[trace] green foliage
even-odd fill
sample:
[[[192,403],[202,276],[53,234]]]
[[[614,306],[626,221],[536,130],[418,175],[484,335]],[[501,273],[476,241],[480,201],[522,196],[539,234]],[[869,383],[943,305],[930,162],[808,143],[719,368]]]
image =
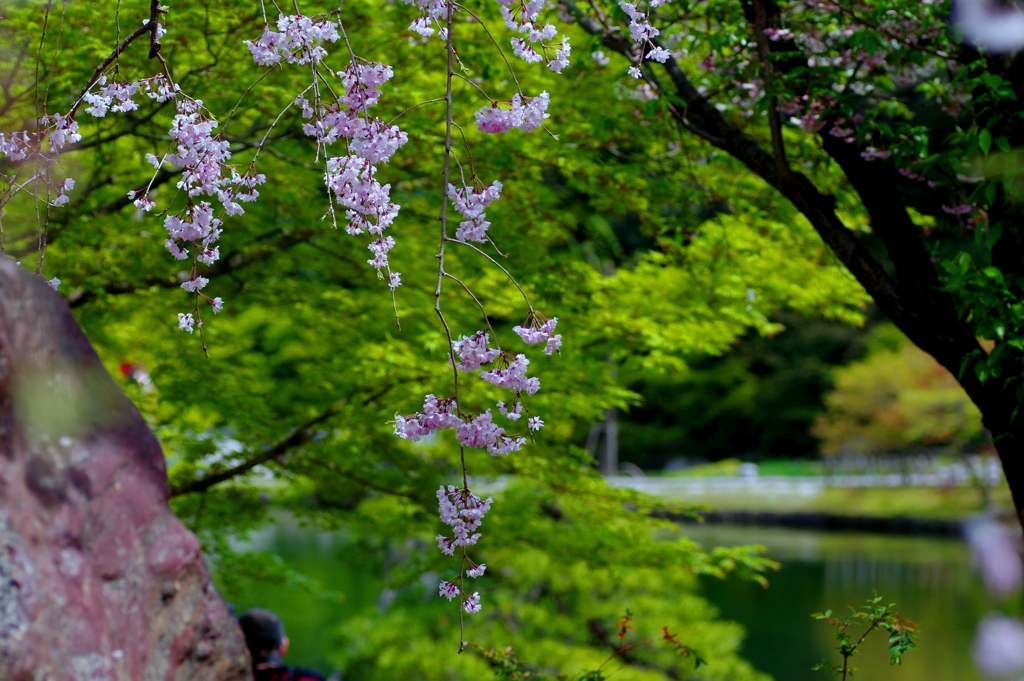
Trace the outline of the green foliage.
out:
[[[853,676],[855,669],[849,666],[850,659],[859,654],[861,645],[874,630],[883,631],[889,634],[887,651],[890,655],[890,665],[894,666],[902,663],[903,654],[916,649],[914,638],[918,632],[915,624],[909,620],[901,617],[894,609],[895,603],[882,604],[883,598],[874,593],[859,610],[853,610],[846,618],[833,617],[831,609],[811,616],[815,619],[827,621],[832,628],[839,643],[837,650],[843,658],[842,665],[837,665],[824,660],[813,669],[834,673],[843,681]],[[855,630],[859,627],[863,627],[862,633]]]
[[[864,359],[835,371],[835,390],[824,398],[828,409],[815,423],[814,432],[823,442],[822,450],[827,456],[842,453],[881,453],[940,447],[960,452],[967,446],[981,444],[984,433],[980,414],[953,376],[931,357],[905,340],[893,326],[881,326],[874,334],[874,347]]]
[[[743,633],[736,625],[714,620],[715,610],[694,593],[696,571],[744,570],[749,558],[734,550],[714,555],[709,562],[693,565],[692,544],[677,538],[679,529],[666,523],[653,543],[643,537],[651,529],[598,514],[589,493],[580,502],[561,495],[537,496],[534,490],[518,485],[490,512],[495,515],[490,537],[481,542],[489,573],[479,584],[485,609],[483,617],[473,621],[466,634],[474,649],[501,651],[514,642],[516,658],[531,661],[525,669],[511,658],[505,659],[507,672],[571,678],[596,670],[630,681],[650,681],[692,673],[700,650],[701,679],[766,679],[735,655]],[[337,664],[351,675],[367,679],[486,678],[493,664],[475,654],[454,655],[458,647],[458,613],[436,598],[438,578],[449,577],[454,568],[429,556],[434,579],[401,587],[385,612],[361,618],[338,631]],[[623,606],[635,616],[628,639],[619,636]],[[690,651],[684,656],[678,646],[662,643],[666,626]],[[617,651],[632,640],[655,642],[648,646],[628,648],[628,656]]]
[[[343,7],[356,53],[391,64],[400,76],[379,105],[383,119],[399,116],[411,140],[382,174],[401,206],[392,261],[405,282],[394,302],[365,262],[365,248],[322,219],[328,203],[315,153],[295,111],[284,114],[258,164],[270,180],[245,217],[226,221],[221,268],[211,271],[210,291],[227,299],[224,313],[205,319],[206,359],[197,338],[174,329],[175,314],[191,303],[177,287],[183,272],[164,250],[159,216],[135,213],[124,193],[149,181],[144,155],[162,150],[172,111],[149,101],[129,115],[82,121],[83,144],[62,161],[79,182],[71,204],[50,217],[45,272],[59,277],[80,322],[112,371],[126,364],[148,370],[152,387],[118,376],[165,445],[176,513],[198,533],[228,595],[241,591],[245,580],[267,580],[316,591],[318,587],[264,556],[246,556],[237,546],[282,509],[310,524],[347,532],[360,547],[358,559],[378,562],[396,596],[392,606],[339,631],[338,664],[364,679],[477,678],[488,669],[481,658],[458,656],[458,609],[437,598],[437,578],[450,577],[454,566],[431,546],[438,529],[434,489],[458,479],[459,450],[447,436],[414,446],[395,440],[388,422],[421,406],[424,394],[450,395],[446,340],[434,311],[443,111],[438,106],[410,107],[443,94],[442,51],[406,40],[411,8],[363,1]],[[755,547],[699,549],[674,524],[651,517],[669,508],[632,492],[609,489],[594,473],[579,436],[607,410],[637,403],[636,386],[724,354],[739,340],[780,333],[782,315],[791,312],[859,324],[867,297],[804,219],[736,161],[701,142],[684,142],[661,100],[644,112],[618,89],[615,70],[581,65],[568,78],[533,69],[520,78],[529,92],[549,91],[555,104],[549,126],[558,138],[514,133],[500,139],[473,131],[472,113],[490,97],[507,98],[514,92],[479,25],[459,26],[464,75],[486,83],[488,98],[467,81],[457,80],[454,95],[466,145],[455,150],[468,179],[503,180],[503,198],[487,214],[503,259],[540,311],[559,318],[566,345],[560,356],[533,360],[545,387],[529,405],[548,422],[534,446],[511,458],[473,457],[468,464],[476,476],[513,476],[486,522],[480,556],[492,567],[480,584],[486,611],[468,622],[467,639],[497,651],[510,644],[554,675],[597,669],[616,647],[609,623],[627,606],[643,620],[647,639],[666,627],[710,660],[700,678],[756,681],[764,678],[736,655],[743,634],[694,593],[697,574],[762,581],[772,566]],[[240,43],[256,37],[263,23],[258,8],[193,1],[170,8],[162,51],[183,89],[218,114],[240,168],[254,159],[254,147],[309,79],[300,69],[259,70]],[[42,42],[39,1],[5,6],[0,61],[11,96],[0,111],[3,129],[23,128],[35,119],[30,62],[35,48],[60,57],[39,62],[50,110],[65,111],[123,29],[149,16],[147,2],[123,0],[112,17],[110,6],[67,3],[63,35],[50,31]],[[472,251],[452,246],[446,267],[476,293],[504,344],[528,312],[501,273]],[[645,664],[626,664],[616,679],[652,681],[691,671],[695,660],[667,647],[635,651]],[[34,203],[27,196],[7,207],[4,236],[8,252],[30,260],[38,242]],[[457,286],[445,286],[443,306],[456,335],[482,327],[478,307]],[[134,48],[119,57],[119,78],[153,76],[156,67]],[[479,382],[462,388],[470,410],[492,406],[501,393]],[[829,189],[843,186],[840,175],[804,143],[806,159]],[[160,205],[181,206],[173,175],[160,175],[154,187]],[[738,50],[746,39],[737,31],[707,36],[714,49]],[[707,7],[724,21],[738,21],[738,7],[715,1]],[[863,210],[841,195],[838,208],[866,226]],[[571,27],[572,42],[583,53],[597,41]],[[337,5],[308,3],[305,14],[335,10]],[[708,49],[688,38],[693,62]],[[489,2],[480,12],[493,21],[499,10]],[[258,97],[244,90],[261,77]],[[329,65],[339,69],[347,58],[340,52]]]

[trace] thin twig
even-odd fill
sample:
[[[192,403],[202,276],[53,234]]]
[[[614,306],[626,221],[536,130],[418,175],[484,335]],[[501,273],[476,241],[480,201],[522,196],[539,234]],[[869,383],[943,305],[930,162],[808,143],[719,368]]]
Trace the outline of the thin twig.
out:
[[[480,310],[489,331],[494,339],[496,349],[501,352],[500,344],[498,341],[497,334],[493,328],[483,305],[469,287],[463,281],[445,271],[444,276],[454,281],[460,285],[477,305]]]
[[[498,51],[506,65],[520,95],[523,95],[519,82],[512,67],[500,45],[493,36],[487,27],[486,22],[482,21],[478,16],[462,4],[456,3],[453,4],[474,18],[485,32]]]
[[[526,293],[507,269],[505,268],[492,257],[481,249],[470,243],[446,237],[446,241],[462,245],[467,247],[479,253],[500,269],[502,270],[524,298],[529,310],[534,311]]]
[[[435,98],[413,105],[409,107],[397,115],[389,121],[387,125],[392,125],[396,120],[412,110],[417,108],[428,104],[440,102],[444,102],[446,100],[443,98]]]

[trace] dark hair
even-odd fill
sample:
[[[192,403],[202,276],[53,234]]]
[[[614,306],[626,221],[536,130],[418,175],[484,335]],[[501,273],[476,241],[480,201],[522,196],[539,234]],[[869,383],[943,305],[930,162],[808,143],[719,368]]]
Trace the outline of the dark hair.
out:
[[[276,614],[268,610],[260,608],[254,608],[241,615],[238,620],[241,627],[248,647],[254,662],[264,659],[280,648],[284,635],[283,625]]]

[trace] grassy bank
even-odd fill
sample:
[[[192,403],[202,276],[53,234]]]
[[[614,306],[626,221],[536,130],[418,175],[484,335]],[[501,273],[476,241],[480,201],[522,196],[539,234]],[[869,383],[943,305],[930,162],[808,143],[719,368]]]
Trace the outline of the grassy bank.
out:
[[[887,488],[826,488],[819,496],[801,497],[792,495],[742,494],[709,491],[697,494],[688,494],[680,500],[690,504],[705,505],[713,509],[737,511],[760,511],[822,513],[841,515],[879,517],[907,517],[957,520],[969,518],[984,510],[982,492],[974,487],[930,488],[919,487]],[[1004,485],[991,489],[990,494],[995,507],[1012,511],[1012,504],[1008,488]]]

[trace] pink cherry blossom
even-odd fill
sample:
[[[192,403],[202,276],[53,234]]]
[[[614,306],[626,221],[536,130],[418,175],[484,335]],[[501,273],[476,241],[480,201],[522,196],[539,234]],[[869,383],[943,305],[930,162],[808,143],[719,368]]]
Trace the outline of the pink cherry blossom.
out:
[[[659,46],[657,46],[649,51],[646,56],[647,59],[661,63],[665,63],[672,56],[671,52]]]
[[[461,445],[473,448],[487,448],[496,443],[505,433],[504,429],[494,424],[490,409],[469,421],[459,424],[456,428],[457,439]]]
[[[479,331],[471,337],[464,337],[452,342],[453,351],[460,361],[455,367],[461,371],[473,371],[493,361],[499,354],[499,350],[488,347],[490,335],[483,331]]]
[[[439,595],[446,598],[450,601],[460,594],[459,588],[454,584],[450,582],[442,580],[439,585]]]
[[[178,316],[179,329],[192,333],[195,325],[195,321],[191,313],[179,313]]]
[[[452,200],[456,209],[465,218],[460,224],[455,235],[456,239],[463,242],[472,241],[482,243],[487,240],[487,230],[490,225],[483,210],[500,197],[502,186],[501,181],[495,181],[489,186],[478,192],[470,187],[457,188],[453,185],[449,185],[447,194]]]
[[[973,650],[973,655],[976,665],[986,676],[996,678],[1005,678],[1014,676],[1024,671],[1024,623],[1014,618],[993,614],[985,616],[979,624]]]
[[[475,592],[467,598],[463,604],[463,609],[470,614],[474,614],[481,611],[480,596],[478,592]]]
[[[482,521],[491,507],[492,499],[482,500],[467,489],[461,489],[451,484],[446,488],[442,485],[436,493],[439,505],[439,515],[442,522],[451,527],[453,537],[449,538],[442,535],[437,536],[439,548],[445,555],[453,555],[456,547],[464,547],[476,544],[481,536],[476,530],[480,528]]]
[[[507,368],[481,372],[480,377],[486,381],[495,385],[506,388],[516,393],[525,392],[530,395],[534,394],[539,390],[540,382],[536,377],[526,377],[526,369],[530,362],[524,354],[518,354],[513,361],[508,364]]]
[[[546,90],[536,97],[524,99],[521,95],[517,94],[510,100],[511,108],[507,109],[501,108],[495,103],[480,110],[475,113],[477,125],[481,132],[490,133],[503,133],[514,127],[529,132],[541,126],[544,120],[549,117],[547,110],[550,98]]]
[[[396,416],[395,427],[395,433],[400,437],[414,442],[439,430],[455,428],[464,421],[454,412],[455,402],[452,398],[440,399],[431,394],[426,396],[423,411],[408,417]]]
[[[314,22],[311,18],[300,15],[280,15],[277,24],[277,31],[272,30],[269,25],[265,27],[264,32],[257,41],[244,41],[254,60],[259,66],[274,66],[283,60],[292,64],[319,63],[328,54],[319,42],[336,42],[339,38],[336,25],[333,21]]]
[[[513,331],[523,339],[524,343],[531,345],[545,342],[545,354],[550,355],[554,352],[559,350],[562,342],[560,334],[552,334],[558,322],[557,316],[540,324],[535,313],[531,312],[530,321],[530,326],[519,326],[513,327]]]
[[[980,570],[985,585],[990,592],[1004,597],[1020,589],[1024,581],[1024,565],[1021,560],[1019,543],[1002,524],[990,518],[981,518],[968,523],[965,528],[965,537],[974,557],[974,562]]]

